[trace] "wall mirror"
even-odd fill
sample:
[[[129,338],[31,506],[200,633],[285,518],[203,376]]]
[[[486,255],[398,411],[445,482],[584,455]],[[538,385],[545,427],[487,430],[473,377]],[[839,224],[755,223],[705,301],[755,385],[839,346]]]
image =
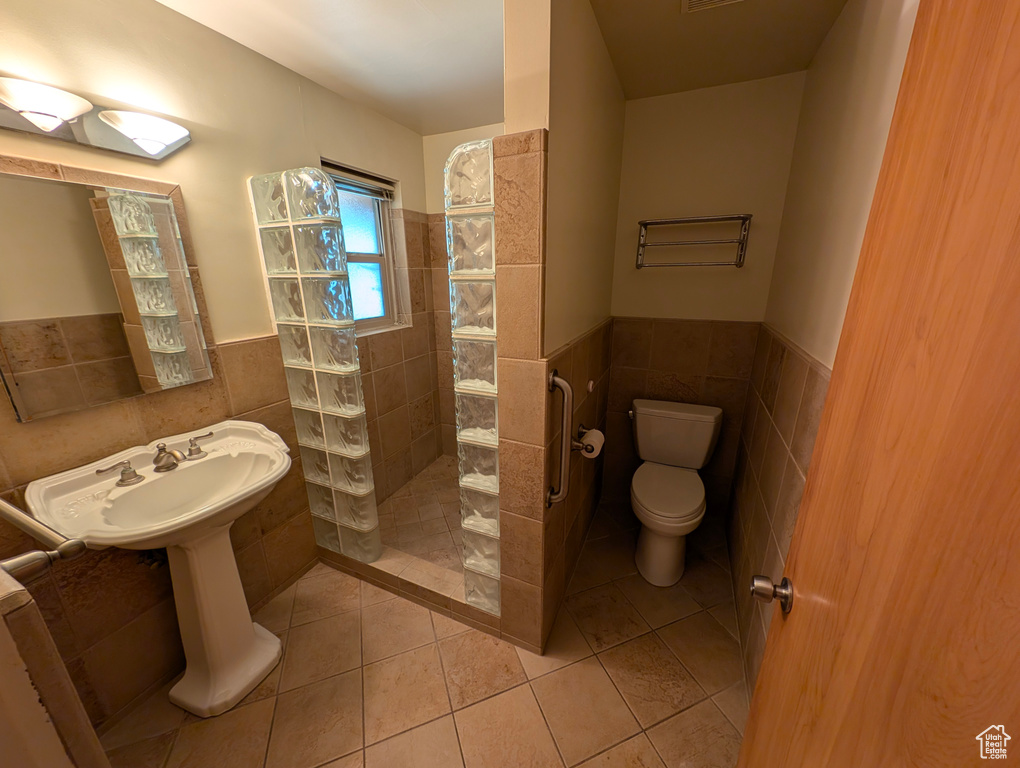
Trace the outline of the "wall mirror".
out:
[[[187,224],[180,189],[170,184],[0,156],[0,365],[0,376],[21,422],[211,379],[212,373],[192,278],[195,268],[186,243]]]

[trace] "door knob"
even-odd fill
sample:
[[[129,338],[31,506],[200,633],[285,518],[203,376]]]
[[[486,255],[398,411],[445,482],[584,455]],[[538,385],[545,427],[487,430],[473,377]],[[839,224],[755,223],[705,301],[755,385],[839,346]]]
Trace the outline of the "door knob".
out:
[[[790,612],[794,597],[793,586],[789,579],[784,576],[779,585],[774,584],[770,577],[757,575],[752,578],[751,587],[751,593],[754,598],[766,603],[770,603],[775,599],[779,599],[783,614]]]

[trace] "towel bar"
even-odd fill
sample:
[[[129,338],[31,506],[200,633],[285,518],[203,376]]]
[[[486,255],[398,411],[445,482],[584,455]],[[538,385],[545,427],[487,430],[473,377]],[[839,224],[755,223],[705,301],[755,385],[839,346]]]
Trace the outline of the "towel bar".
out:
[[[743,266],[746,253],[749,229],[752,214],[736,214],[715,216],[644,220],[639,221],[639,238],[636,262],[636,268],[678,266],[733,266],[739,268]],[[646,263],[645,258],[645,249],[651,247],[671,247],[721,245],[732,244],[737,246],[737,253],[734,261],[720,262],[664,262]],[[659,226],[672,226],[698,224],[718,224],[728,222],[740,222],[740,236],[733,238],[648,242],[648,229]]]

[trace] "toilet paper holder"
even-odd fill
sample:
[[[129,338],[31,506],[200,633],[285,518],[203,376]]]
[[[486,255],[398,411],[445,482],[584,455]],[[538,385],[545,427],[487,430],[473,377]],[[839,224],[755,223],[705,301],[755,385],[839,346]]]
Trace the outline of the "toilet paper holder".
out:
[[[582,424],[577,428],[576,439],[571,439],[571,450],[575,451],[579,451],[583,453],[590,454],[594,453],[596,449],[594,445],[582,442],[584,437],[590,430]]]

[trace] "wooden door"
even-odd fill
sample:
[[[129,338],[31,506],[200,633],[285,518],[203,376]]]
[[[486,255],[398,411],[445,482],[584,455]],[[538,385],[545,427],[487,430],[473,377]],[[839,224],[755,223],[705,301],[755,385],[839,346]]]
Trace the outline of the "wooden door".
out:
[[[792,613],[774,615],[738,765],[759,768],[985,765],[976,736],[999,724],[1013,737],[1005,765],[1020,763],[1020,3],[1015,0],[922,0],[787,566],[796,593]]]

